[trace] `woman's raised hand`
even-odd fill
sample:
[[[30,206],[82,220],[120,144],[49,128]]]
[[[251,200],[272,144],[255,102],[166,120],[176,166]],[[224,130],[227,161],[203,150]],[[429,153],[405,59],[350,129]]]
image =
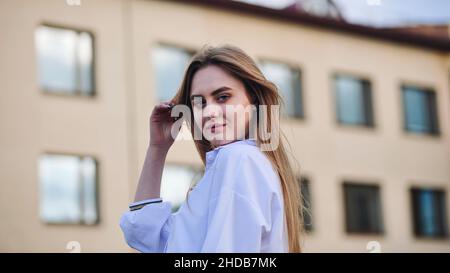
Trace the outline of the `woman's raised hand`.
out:
[[[169,149],[173,143],[176,137],[176,135],[172,137],[171,133],[172,129],[172,125],[174,124],[175,120],[171,115],[171,110],[174,105],[173,100],[168,102],[163,102],[155,106],[150,117],[150,146],[160,149]],[[177,135],[180,129],[176,133]]]

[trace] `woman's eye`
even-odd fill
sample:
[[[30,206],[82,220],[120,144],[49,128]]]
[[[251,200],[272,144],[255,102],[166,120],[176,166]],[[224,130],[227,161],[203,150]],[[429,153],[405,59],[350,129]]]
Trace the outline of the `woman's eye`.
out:
[[[220,102],[222,102],[226,100],[226,98],[227,100],[229,96],[227,95],[222,95],[220,96],[216,99]]]

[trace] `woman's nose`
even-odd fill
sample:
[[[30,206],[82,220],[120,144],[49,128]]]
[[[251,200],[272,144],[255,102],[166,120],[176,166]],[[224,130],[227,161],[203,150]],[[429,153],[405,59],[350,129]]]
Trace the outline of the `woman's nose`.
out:
[[[203,110],[203,117],[208,118],[215,118],[220,116],[222,112],[222,111],[221,107],[215,104],[208,104]]]

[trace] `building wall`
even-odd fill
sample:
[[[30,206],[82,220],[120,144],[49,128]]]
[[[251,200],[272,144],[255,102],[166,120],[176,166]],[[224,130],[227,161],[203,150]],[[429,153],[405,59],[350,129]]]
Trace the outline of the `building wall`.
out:
[[[82,251],[127,251],[118,225],[120,213],[125,210],[128,199],[130,173],[129,146],[132,141],[129,134],[130,119],[127,105],[129,89],[127,85],[124,40],[124,1],[84,1],[81,7],[70,7],[63,1],[43,1],[0,1],[0,27],[2,39],[0,46],[1,61],[0,68],[1,77],[0,92],[1,159],[0,190],[1,198],[0,251],[67,252],[66,246],[69,241],[80,241]],[[52,152],[93,155],[99,161],[100,215],[100,225],[91,227],[64,225],[50,225],[42,223],[39,218],[38,156],[46,152]],[[68,97],[46,94],[39,91],[34,40],[34,32],[37,26],[43,22],[91,30],[94,34],[96,41],[96,76],[98,96],[94,98]]]
[[[299,65],[302,70],[303,91],[306,118],[302,120],[284,120],[283,125],[303,175],[310,179],[314,229],[306,238],[305,251],[350,251],[365,252],[367,242],[374,240],[379,241],[383,251],[450,251],[450,240],[421,240],[413,236],[409,191],[412,185],[437,186],[446,189],[448,220],[450,216],[449,74],[450,63],[448,55],[421,48],[354,36],[255,16],[245,16],[203,7],[160,1],[134,0],[82,1],[82,6],[70,6],[59,0],[19,1],[4,0],[0,4],[0,27],[3,39],[0,45],[1,63],[0,99],[1,153],[1,212],[7,220],[0,223],[0,232],[7,235],[0,238],[0,251],[65,251],[67,241],[76,240],[81,243],[83,251],[127,251],[118,223],[120,215],[133,196],[148,143],[148,119],[156,100],[155,79],[150,60],[150,49],[157,43],[166,43],[199,50],[203,44],[231,43],[239,46],[255,58],[267,58]],[[94,227],[45,225],[39,221],[38,204],[37,155],[47,151],[94,155],[100,163],[100,224]],[[41,21],[91,30],[95,35],[97,96],[93,99],[71,98],[43,94],[38,90],[34,39],[34,30]],[[342,182],[346,178],[380,185],[385,234],[376,236],[348,235],[345,231]],[[365,77],[371,81],[374,106],[375,129],[368,129],[341,126],[336,123],[331,76],[339,71]],[[413,135],[404,132],[400,86],[403,82],[434,88],[437,94],[441,135],[437,137]],[[168,156],[167,162],[201,165],[193,144],[188,141],[177,141]]]

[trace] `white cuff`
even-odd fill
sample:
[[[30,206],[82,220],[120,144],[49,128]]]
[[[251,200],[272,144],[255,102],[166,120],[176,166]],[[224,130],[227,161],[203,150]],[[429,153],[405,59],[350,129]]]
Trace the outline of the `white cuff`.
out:
[[[146,199],[129,204],[129,208],[130,208],[141,205],[147,203],[158,202],[158,201],[162,202],[162,198],[152,198],[150,199]]]

